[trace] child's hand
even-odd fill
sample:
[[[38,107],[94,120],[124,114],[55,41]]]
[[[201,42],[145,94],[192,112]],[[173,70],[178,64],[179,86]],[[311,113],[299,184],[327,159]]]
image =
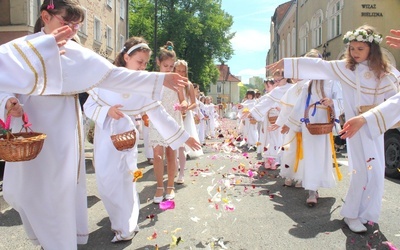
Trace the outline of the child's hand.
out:
[[[64,26],[63,26],[54,30],[51,34],[54,36],[58,47],[61,47],[65,45],[67,41],[73,37],[74,33],[70,27],[66,25]],[[65,54],[65,51],[61,49],[60,54],[61,55]]]
[[[339,133],[341,139],[351,138],[366,122],[365,118],[361,115],[359,115],[354,117],[353,117],[346,121],[343,127],[343,128]]]
[[[266,69],[273,72],[277,70],[282,70],[284,67],[284,61],[285,60],[281,59],[280,60],[272,64],[266,66]]]
[[[201,144],[192,137],[189,137],[187,141],[184,143],[187,145],[193,150],[197,150],[201,149]]]
[[[287,134],[288,133],[290,129],[287,125],[283,125],[281,130],[281,134]]]
[[[119,109],[123,107],[123,105],[117,104],[118,105],[111,106],[107,113],[108,115],[109,116],[114,119],[118,120],[123,117],[124,117],[123,111],[122,113]]]
[[[268,127],[268,131],[273,131],[277,130],[280,126],[276,124],[273,124]]]
[[[390,30],[390,33],[394,35],[395,36],[386,36],[386,43],[391,47],[396,48],[400,48],[400,30],[392,30],[394,29]]]
[[[12,97],[8,99],[5,107],[8,112],[8,114],[14,117],[21,117],[23,113],[23,109],[21,104],[19,102],[17,98],[13,97]]]
[[[327,106],[332,106],[333,104],[333,100],[329,98],[326,98],[326,97],[322,99],[321,98],[320,102],[322,105]]]

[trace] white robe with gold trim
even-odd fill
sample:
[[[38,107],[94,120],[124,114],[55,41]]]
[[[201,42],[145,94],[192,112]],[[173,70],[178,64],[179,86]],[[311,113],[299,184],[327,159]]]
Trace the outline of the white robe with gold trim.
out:
[[[378,104],[396,93],[398,84],[397,77],[400,73],[392,67],[390,74],[386,74],[381,80],[379,86],[376,91],[377,81],[372,71],[370,71],[367,62],[357,64],[355,72],[348,69],[345,61],[326,61],[314,58],[288,58],[284,60],[284,68],[285,76],[301,79],[310,79],[339,80],[342,86],[345,116],[348,119],[358,114],[358,105],[371,105],[375,100]],[[341,211],[341,215],[348,218],[359,218],[377,223],[379,219],[381,208],[384,186],[384,171],[385,167],[383,135],[371,139],[368,135],[367,127],[363,126],[357,134],[347,140],[347,148],[349,159],[349,168],[351,175],[351,181],[345,201]],[[361,95],[359,103],[357,103],[357,74],[360,84]]]
[[[303,161],[302,159],[303,169],[303,174],[300,178],[302,181],[302,186],[307,190],[317,191],[320,188],[331,188],[336,185],[332,157],[332,148],[330,134],[314,135],[310,134],[304,122],[300,122],[305,116],[306,102],[308,95],[309,81],[303,87],[302,91],[288,119],[288,125],[292,131],[301,131],[302,135]],[[333,100],[333,106],[336,111],[335,114],[339,113],[339,107],[342,106],[342,91],[338,82],[336,81],[316,81],[318,82],[313,82],[311,92],[309,105],[313,104],[319,101],[323,98],[323,94],[321,93],[320,84],[323,84],[324,96]],[[327,112],[327,107],[317,104],[314,116],[312,116],[313,108],[309,109],[308,116],[310,123],[327,123],[329,119]],[[335,118],[337,119],[337,114]]]
[[[283,96],[286,92],[293,84],[288,84],[274,88],[271,92],[266,94],[260,98],[258,102],[250,111],[252,116],[258,121],[262,121],[268,115],[268,111],[273,108],[280,107],[280,101]],[[280,148],[283,143],[283,136],[279,130],[269,131],[268,128],[271,124],[267,118],[266,121],[263,125],[265,134],[264,139],[261,143],[263,148],[262,156],[265,158],[272,158],[276,159],[276,163],[280,163],[278,159],[280,158]]]
[[[137,145],[131,150],[124,152],[116,150],[110,138],[111,133],[117,133],[117,131],[111,131],[111,124],[112,118],[108,116],[108,112],[111,106],[119,104],[123,106],[119,109],[126,114],[134,121],[135,115],[146,112],[153,125],[155,126],[166,141],[171,141],[171,146],[175,149],[184,143],[190,137],[184,131],[166,111],[162,105],[157,101],[151,100],[137,95],[126,93],[122,94],[102,89],[95,89],[89,92],[90,96],[84,105],[84,111],[87,116],[95,122],[94,151],[94,164],[96,171],[97,186],[103,203],[109,215],[112,231],[114,231],[118,239],[130,237],[134,232],[139,230],[138,225],[140,202],[136,187],[136,183],[132,181],[133,177],[132,173],[137,169],[137,160],[138,154]],[[127,123],[123,118],[113,123]],[[179,137],[172,141],[177,134]],[[139,138],[138,133],[135,137]]]
[[[297,142],[296,133],[293,129],[289,129],[289,132],[283,136],[282,151],[280,174],[283,178],[292,179],[292,180],[301,181],[303,173],[303,165],[301,160],[299,160],[299,164],[296,173],[294,170],[296,158],[297,148]],[[298,82],[289,88],[283,96],[280,101],[281,110],[277,119],[276,124],[280,126],[278,130],[280,131],[283,125],[287,125],[289,116],[301,93],[303,87],[307,80],[303,80]]]
[[[15,57],[20,57],[24,59],[17,63],[13,62],[4,69],[14,77],[7,77],[1,74],[0,91],[5,91],[23,94],[44,95],[50,96],[38,96],[22,95],[17,98],[24,104],[24,109],[29,115],[33,130],[47,134],[42,151],[37,158],[26,162],[6,163],[3,186],[4,197],[8,203],[18,211],[22,219],[25,230],[33,243],[39,244],[45,249],[77,249],[77,243],[86,244],[89,233],[88,226],[83,137],[81,114],[78,99],[75,94],[87,91],[95,87],[105,88],[118,92],[125,92],[130,91],[151,99],[160,100],[162,95],[164,74],[130,70],[116,67],[104,58],[90,50],[83,47],[69,40],[62,49],[66,51],[65,55],[49,58],[39,54],[44,50],[36,50],[28,48],[17,51]],[[15,44],[23,44],[27,40],[32,41],[41,36],[50,39],[41,32],[6,43],[6,48],[10,48]],[[21,124],[13,126],[15,132],[20,130]],[[4,105],[1,110],[0,118],[4,119]],[[37,74],[37,79],[32,82],[32,74]],[[21,68],[32,72],[23,74]],[[18,81],[18,73],[22,78]],[[46,58],[41,61],[40,57]],[[34,62],[39,60],[40,64]]]

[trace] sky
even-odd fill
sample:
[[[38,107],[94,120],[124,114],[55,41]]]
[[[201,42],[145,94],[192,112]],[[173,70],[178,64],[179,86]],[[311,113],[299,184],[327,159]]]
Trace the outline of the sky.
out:
[[[231,41],[234,52],[234,54],[230,60],[224,63],[230,67],[231,74],[242,77],[241,78],[242,83],[248,84],[248,79],[253,76],[257,76],[265,78],[265,64],[267,52],[270,48],[270,29],[271,19],[277,7],[281,4],[290,1],[288,0],[249,0],[245,1],[241,0],[222,0],[222,9],[233,17],[233,24],[231,28],[231,32],[236,32],[235,36]]]

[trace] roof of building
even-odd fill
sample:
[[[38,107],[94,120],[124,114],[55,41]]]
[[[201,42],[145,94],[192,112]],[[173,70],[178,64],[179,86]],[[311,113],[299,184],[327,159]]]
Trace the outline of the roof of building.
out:
[[[233,75],[230,73],[230,69],[228,65],[222,64],[221,65],[217,65],[217,67],[219,71],[219,77],[217,81],[222,82],[241,82],[241,80],[237,77]]]
[[[294,1],[295,0],[291,0],[278,6],[275,11],[274,16],[272,18],[276,24],[279,24],[283,19],[285,15]]]

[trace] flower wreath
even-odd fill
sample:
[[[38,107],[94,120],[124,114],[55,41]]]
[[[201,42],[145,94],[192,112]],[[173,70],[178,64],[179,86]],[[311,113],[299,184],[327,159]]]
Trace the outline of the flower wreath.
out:
[[[382,34],[378,34],[372,33],[373,34],[368,34],[366,30],[358,29],[357,30],[349,31],[345,34],[343,38],[343,42],[346,44],[348,44],[352,41],[365,42],[380,44],[382,42],[383,38],[382,39]]]

